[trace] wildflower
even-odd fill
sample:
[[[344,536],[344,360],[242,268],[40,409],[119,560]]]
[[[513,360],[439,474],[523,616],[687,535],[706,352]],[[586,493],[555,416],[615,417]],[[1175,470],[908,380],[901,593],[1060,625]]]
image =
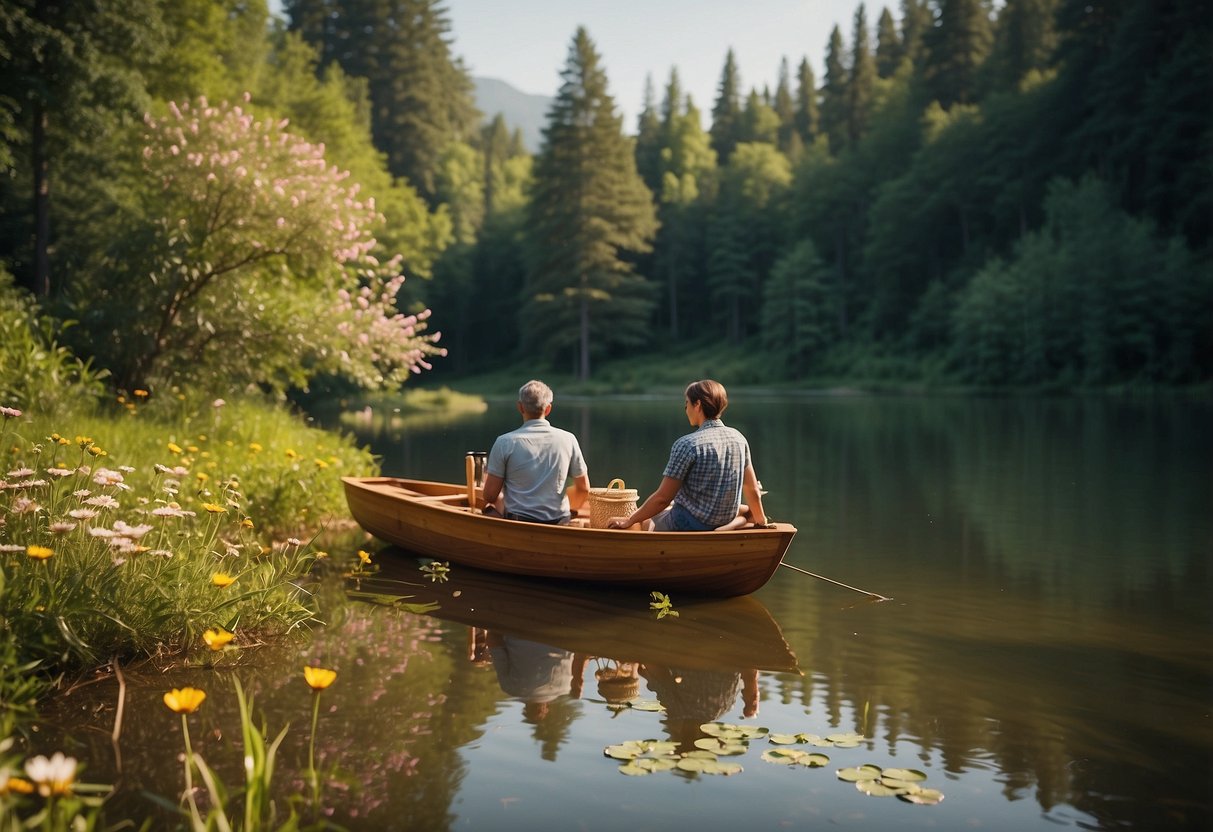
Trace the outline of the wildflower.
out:
[[[33,469],[23,467],[8,472],[7,476],[15,478],[20,478],[29,476],[34,473],[35,473]]]
[[[69,516],[78,520],[91,520],[98,516],[99,512],[93,509],[75,509],[68,512]]]
[[[249,449],[254,453],[258,453],[262,451],[264,447],[259,443],[253,442],[249,444]]]
[[[288,459],[296,459],[298,456],[297,452],[290,448],[285,450],[285,454]]]
[[[0,406],[0,414],[7,418],[16,418],[22,416],[22,411],[11,407]]]
[[[99,447],[95,445],[91,445],[87,448],[87,452],[91,455],[96,456],[108,456],[108,453]]]
[[[316,551],[313,556],[318,559],[324,559],[329,557],[329,554],[325,551]]]
[[[93,481],[96,485],[106,486],[112,486],[124,484],[124,476],[119,472],[103,467],[98,469],[94,472]]]
[[[38,545],[30,545],[26,547],[26,552],[29,557],[39,560],[45,560],[53,556],[54,552],[51,548]]]
[[[240,524],[242,528],[250,529],[254,528],[254,524],[251,518],[246,517],[242,519]]]
[[[0,544],[0,552],[8,553],[15,552],[20,552],[25,550],[24,546],[16,544]]]
[[[77,762],[73,757],[65,757],[61,752],[56,752],[49,760],[44,756],[37,756],[25,762],[26,774],[36,787],[39,794],[46,797],[70,794],[75,781]]]
[[[149,554],[162,557],[166,559],[171,559],[173,556],[173,551],[168,550],[159,549],[161,550],[152,550]]]
[[[34,501],[24,497],[18,497],[13,502],[11,508],[12,513],[16,514],[35,513],[41,510],[41,506]]]
[[[93,527],[88,530],[90,536],[100,538],[110,539],[115,536],[115,532],[109,529],[96,527]]]
[[[75,443],[82,448],[90,447],[93,443],[93,438],[80,435],[76,435],[75,439]]]
[[[371,554],[364,550],[358,550],[358,556],[362,564],[371,564]]]
[[[298,546],[302,545],[302,541],[297,538],[287,538],[286,544],[293,546]]]
[[[209,475],[204,472],[200,471],[195,475],[200,484],[205,482],[209,479]]]
[[[142,389],[136,389],[132,392],[136,397],[145,398],[149,396],[149,391]]]
[[[174,689],[164,694],[163,698],[167,707],[179,714],[194,713],[206,698],[206,693],[202,690],[190,687]]]
[[[80,489],[73,492],[73,496],[79,499],[83,499],[88,497],[91,495],[91,491],[87,489]],[[87,473],[87,468],[85,472]]]
[[[96,506],[100,508],[115,509],[120,506],[119,502],[112,497],[105,495],[88,498],[84,502],[88,505]]]
[[[196,516],[195,512],[183,509],[177,502],[170,502],[167,504],[153,509],[151,513],[155,516],[169,516],[173,517]]]
[[[235,578],[223,572],[216,572],[211,574],[211,581],[214,586],[221,588],[226,588],[235,582]]]
[[[77,524],[73,522],[64,521],[61,521],[50,524],[49,530],[52,534],[61,535],[66,534],[76,528]]]
[[[0,796],[10,793],[21,794],[32,794],[35,788],[33,784],[23,778],[15,777],[8,777],[6,783],[0,783]]]
[[[330,686],[337,676],[336,672],[330,669],[310,666],[305,666],[303,669],[305,680],[310,687],[315,691],[320,691]]]
[[[213,651],[218,651],[223,649],[227,644],[233,640],[234,634],[222,628],[208,629],[203,633],[203,638],[208,647]]]
[[[167,443],[167,448],[171,453],[180,455],[179,454],[183,453],[183,449],[180,446],[173,442]]]
[[[213,503],[203,503],[203,508],[210,513],[226,513],[226,508],[220,505]]]
[[[60,468],[47,468],[46,471],[50,475],[61,478],[70,476],[74,473],[72,470]]]
[[[125,473],[132,473],[136,470],[133,466],[123,465],[119,466],[119,470]]]
[[[317,467],[322,470],[328,467],[328,463],[325,460],[317,458],[314,461]]]
[[[134,526],[128,524],[121,520],[116,520],[113,525],[114,531],[118,534],[133,540],[137,540],[145,535],[153,529],[153,526],[146,524],[141,524]]]
[[[220,398],[216,398],[212,403],[212,407],[217,409],[221,408],[226,405],[225,399]]]

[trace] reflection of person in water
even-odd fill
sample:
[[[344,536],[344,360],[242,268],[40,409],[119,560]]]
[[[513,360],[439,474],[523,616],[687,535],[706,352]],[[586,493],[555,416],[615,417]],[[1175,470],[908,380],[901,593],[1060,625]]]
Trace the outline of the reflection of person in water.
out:
[[[583,658],[574,673],[575,658],[572,652],[490,630],[484,633],[483,641],[503,692],[523,701],[523,721],[535,726],[534,735],[542,744],[541,757],[554,761],[558,750],[576,713],[568,698],[580,696]],[[471,646],[469,657],[475,662],[477,637],[475,631],[470,638]]]
[[[681,751],[694,750],[694,741],[704,736],[699,726],[704,723],[721,720],[733,707],[740,691],[743,696],[743,716],[749,718],[758,715],[757,670],[736,671],[680,670],[661,666],[641,664],[638,671],[665,710],[664,725],[671,740],[679,743]]]

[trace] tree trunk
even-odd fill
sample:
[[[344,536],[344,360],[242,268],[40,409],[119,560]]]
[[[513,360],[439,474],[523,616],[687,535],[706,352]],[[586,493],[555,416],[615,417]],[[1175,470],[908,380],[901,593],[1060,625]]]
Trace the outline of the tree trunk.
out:
[[[50,204],[48,166],[46,143],[47,114],[41,101],[35,101],[34,106],[31,140],[33,179],[34,240],[32,288],[36,296],[45,298],[50,296],[50,274],[49,245],[50,229],[49,208]]]

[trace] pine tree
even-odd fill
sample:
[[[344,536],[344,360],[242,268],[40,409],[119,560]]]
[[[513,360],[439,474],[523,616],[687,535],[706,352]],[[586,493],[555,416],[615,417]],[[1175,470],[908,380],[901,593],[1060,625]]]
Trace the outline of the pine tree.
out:
[[[712,124],[710,130],[713,148],[717,153],[719,165],[725,165],[739,139],[742,115],[741,96],[741,82],[733,51],[729,48],[718,88],[717,96],[712,112]]]
[[[1012,91],[1031,70],[1044,70],[1051,64],[1057,45],[1056,16],[1059,0],[1007,0],[998,15],[994,29],[993,51],[990,57],[991,71],[991,88]]]
[[[777,145],[780,128],[780,119],[776,112],[756,90],[752,90],[747,98],[738,133],[739,143],[756,142]]]
[[[389,168],[394,175],[406,178],[433,205],[436,201],[434,171],[445,146],[452,141],[471,139],[480,120],[472,99],[472,81],[461,61],[450,54],[450,23],[442,0],[287,0],[284,7],[291,19],[291,29],[296,29],[321,52],[320,72],[330,62],[337,62],[348,75],[368,78],[373,110],[373,128],[376,144],[387,156]]]
[[[818,103],[818,94],[814,74],[806,57],[799,65],[795,120],[797,132],[804,145],[812,145],[818,133],[820,117]]]
[[[635,274],[627,255],[648,252],[657,224],[652,198],[636,170],[633,143],[625,137],[597,50],[583,27],[576,30],[559,92],[549,112],[542,149],[536,158],[528,230],[533,260],[525,292],[521,326],[525,347],[551,358],[566,354],[574,358],[578,378],[590,378],[592,354],[604,354],[645,343],[653,301],[649,282]]]
[[[636,167],[649,190],[657,193],[660,187],[661,177],[662,122],[656,111],[655,96],[651,76],[646,76],[646,80],[642,108],[638,118],[636,142]]]
[[[832,30],[828,44],[825,62],[825,74],[820,111],[820,132],[828,137],[831,152],[837,154],[846,146],[848,131],[847,113],[848,109],[848,73],[844,63],[844,45],[840,29],[835,25]]]
[[[867,131],[873,104],[874,89],[877,75],[875,64],[869,45],[869,37],[864,4],[860,3],[855,14],[851,67],[847,88],[847,129],[849,141],[853,145],[857,145]]]
[[[877,25],[876,65],[879,78],[889,78],[895,73],[904,55],[903,45],[897,31],[895,22],[892,15],[887,7],[883,7]]]
[[[902,54],[916,69],[921,70],[925,55],[924,37],[933,27],[934,17],[927,0],[902,0],[901,36]]]
[[[795,104],[791,90],[788,61],[786,57],[781,60],[777,86],[773,101],[773,108],[779,119],[778,140],[778,146],[783,152],[788,153],[792,137],[796,130],[796,115]]]
[[[946,109],[957,103],[966,104],[975,103],[979,97],[980,73],[983,64],[990,52],[993,40],[988,0],[938,0],[939,12],[939,23],[925,35],[927,51],[924,73],[931,95]]]

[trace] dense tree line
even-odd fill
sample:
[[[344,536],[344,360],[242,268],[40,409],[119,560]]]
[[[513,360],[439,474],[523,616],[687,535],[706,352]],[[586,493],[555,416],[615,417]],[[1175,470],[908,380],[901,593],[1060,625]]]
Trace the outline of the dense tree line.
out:
[[[896,10],[861,5],[828,38],[820,79],[805,58],[781,61],[775,90],[747,88],[733,52],[726,53],[714,102],[697,103],[684,93],[676,67],[659,88],[650,81],[634,133],[623,126],[590,32],[574,32],[541,147],[531,156],[500,116],[477,114],[444,5],[440,0],[286,0],[287,21],[273,21],[261,0],[186,0],[116,5],[13,0],[0,13],[0,261],[52,311],[82,321],[80,341],[133,384],[156,352],[179,357],[203,342],[217,365],[226,362],[225,339],[259,343],[250,360],[231,362],[227,374],[255,383],[302,384],[354,360],[334,343],[310,350],[305,322],[333,311],[315,306],[341,283],[328,254],[274,234],[222,236],[148,185],[155,168],[131,149],[169,148],[161,163],[175,165],[171,142],[149,143],[143,113],[162,119],[172,103],[241,102],[251,119],[287,119],[284,129],[348,175],[373,212],[349,226],[366,227],[384,254],[370,270],[337,264],[380,303],[417,313],[432,305],[450,354],[438,366],[447,375],[489,370],[526,357],[587,377],[601,361],[712,343],[749,351],[770,380],[834,376],[932,377],[992,385],[1185,383],[1213,377],[1213,52],[1213,2],[1166,0],[902,0]],[[222,290],[181,291],[227,263],[212,253],[228,243],[248,247]],[[353,374],[366,383],[395,383],[395,369],[363,365]],[[257,214],[263,224],[310,216],[283,208],[286,217]],[[143,319],[171,322],[159,333]]]

